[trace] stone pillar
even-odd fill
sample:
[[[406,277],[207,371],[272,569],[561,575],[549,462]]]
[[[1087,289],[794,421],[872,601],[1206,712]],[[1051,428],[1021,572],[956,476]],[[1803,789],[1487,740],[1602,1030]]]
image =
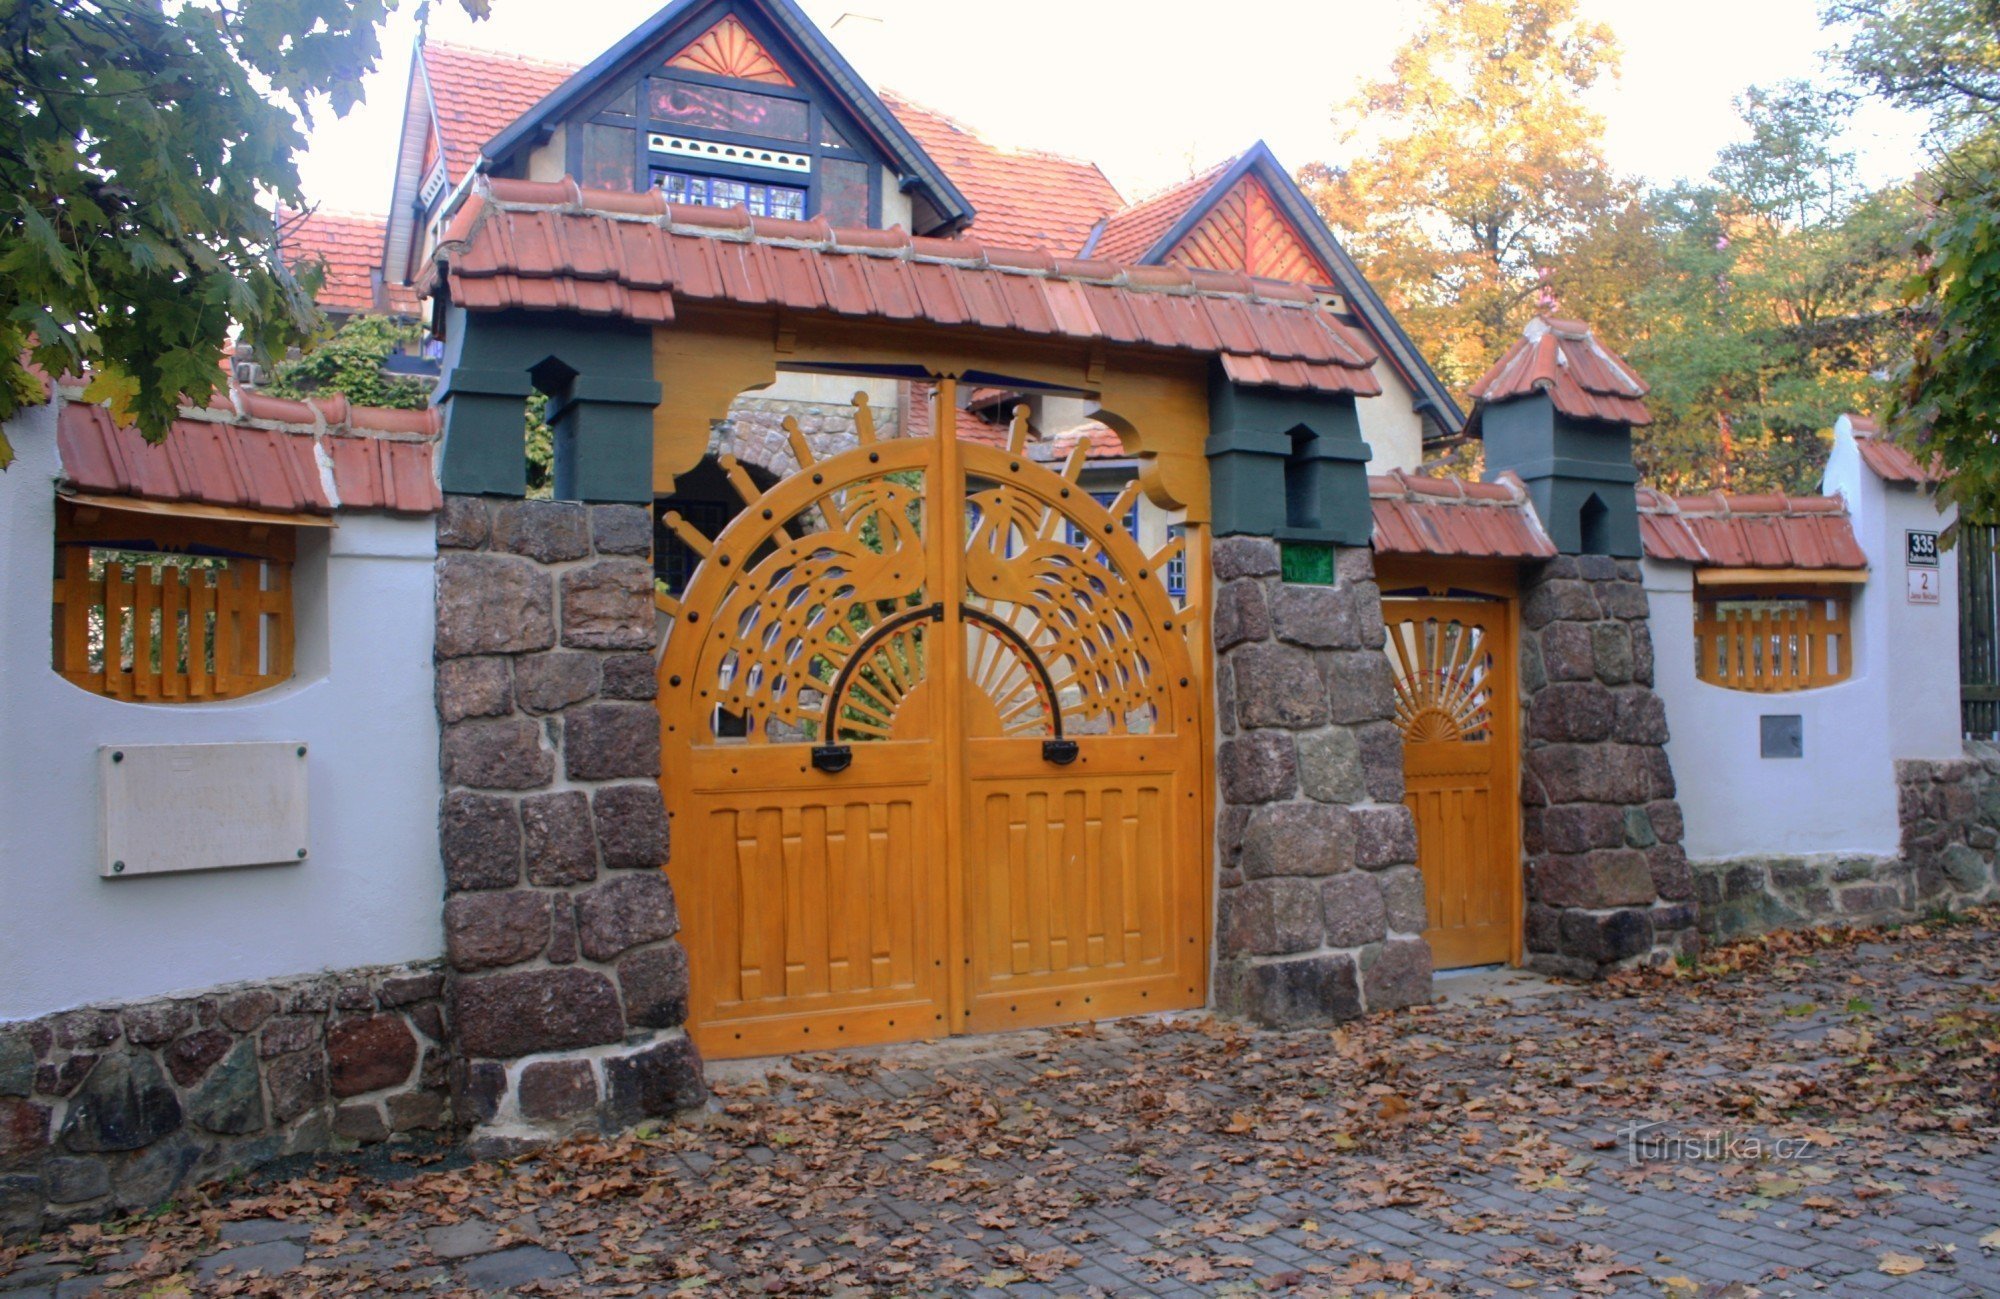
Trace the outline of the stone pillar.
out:
[[[448,496],[440,519],[436,648],[444,789],[440,831],[447,887],[444,915],[456,1115],[482,1150],[506,1152],[579,1127],[615,1128],[698,1104],[704,1097],[701,1062],[685,1032],[687,969],[672,890],[663,870],[669,835],[660,787],[660,730],[656,712],[650,520],[642,507]]]
[[[1521,598],[1521,674],[1524,693],[1523,830],[1528,867],[1527,962],[1533,968],[1573,977],[1595,977],[1619,962],[1666,959],[1698,949],[1693,883],[1682,844],[1682,819],[1665,745],[1668,733],[1663,704],[1653,688],[1653,653],[1646,596],[1637,562],[1600,555],[1562,556],[1524,574]]]
[[[1363,546],[1338,548],[1332,586],[1289,584],[1280,580],[1280,546],[1269,538],[1238,536],[1215,541],[1213,635],[1217,664],[1219,897],[1216,996],[1218,1008],[1274,1027],[1322,1024],[1429,1000],[1432,956],[1422,936],[1426,916],[1413,817],[1403,804],[1402,739],[1393,722],[1393,689],[1371,552]]]

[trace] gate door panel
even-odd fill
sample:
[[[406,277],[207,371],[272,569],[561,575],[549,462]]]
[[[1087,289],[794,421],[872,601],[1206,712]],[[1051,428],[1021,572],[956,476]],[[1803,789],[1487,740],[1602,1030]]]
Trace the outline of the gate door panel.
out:
[[[966,470],[967,799],[964,865],[968,915],[966,1028],[977,1031],[1188,1007],[1205,1001],[1205,855],[1201,850],[1200,729],[1181,613],[1166,595],[1159,569],[1171,556],[1146,557],[1121,525],[1137,487],[1106,509],[1061,477],[995,447],[963,445]]]
[[[668,518],[699,559],[660,663],[664,786],[673,825],[671,864],[691,967],[690,1028],[704,1052],[718,1059],[1196,1006],[1205,1000],[1206,867],[1200,717],[1183,616],[1166,595],[1160,569],[1170,556],[1146,557],[1121,526],[1077,484],[1081,452],[1061,475],[1024,457],[1024,414],[1007,450],[935,436],[878,441],[857,406],[861,447],[819,462],[795,434],[800,472],[762,493],[725,457],[746,507],[714,540]],[[953,385],[943,382],[934,407],[952,429]]]
[[[1414,814],[1428,913],[1427,937],[1440,970],[1514,961],[1522,902],[1516,834],[1518,742],[1509,602],[1502,600],[1425,600],[1385,599],[1386,649],[1395,676],[1397,722],[1403,734],[1407,803]]]

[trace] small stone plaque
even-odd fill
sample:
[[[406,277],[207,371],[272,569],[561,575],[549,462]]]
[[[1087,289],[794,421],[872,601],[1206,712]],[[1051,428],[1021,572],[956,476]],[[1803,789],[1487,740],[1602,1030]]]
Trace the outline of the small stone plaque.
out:
[[[1801,715],[1764,715],[1760,717],[1761,741],[1761,756],[1765,758],[1803,758],[1803,731]]]
[[[307,858],[307,746],[301,741],[171,745],[105,745],[98,753],[103,848],[101,875],[110,878],[244,866],[297,863]]]
[[[1325,543],[1297,542],[1282,542],[1281,547],[1281,575],[1284,583],[1332,586],[1335,582],[1334,547]]]

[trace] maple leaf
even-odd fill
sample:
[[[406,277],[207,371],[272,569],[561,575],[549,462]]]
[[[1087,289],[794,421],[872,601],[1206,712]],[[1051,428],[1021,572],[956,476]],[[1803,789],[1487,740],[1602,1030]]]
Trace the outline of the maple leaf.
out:
[[[1925,1260],[1909,1255],[1891,1252],[1882,1255],[1878,1263],[1878,1271],[1894,1276],[1909,1275],[1927,1268]]]

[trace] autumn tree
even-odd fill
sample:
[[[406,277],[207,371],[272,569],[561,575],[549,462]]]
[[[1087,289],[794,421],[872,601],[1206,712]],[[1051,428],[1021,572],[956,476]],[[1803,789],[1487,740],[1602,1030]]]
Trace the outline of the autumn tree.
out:
[[[314,282],[289,275],[275,249],[273,204],[304,205],[294,160],[317,113],[351,109],[380,54],[379,32],[397,0],[0,0],[0,380],[0,419],[39,395],[21,357],[54,374],[91,369],[97,395],[109,398],[150,437],[162,437],[182,399],[203,404],[223,375],[219,363],[232,325],[261,350],[276,356],[315,331]],[[477,17],[489,0],[459,0]]]
[[[1618,69],[1618,47],[1608,27],[1581,17],[1579,0],[1431,0],[1383,79],[1365,85],[1338,111],[1346,147],[1359,151],[1346,166],[1314,164],[1301,175],[1309,192],[1449,385],[1462,391],[1511,341],[1547,286],[1546,277],[1608,212],[1628,206],[1634,190],[1611,172],[1601,149],[1602,120],[1584,105],[1583,94]]]
[[[1913,245],[1921,261],[1906,290],[1917,325],[1909,354],[1897,371],[1892,426],[1920,455],[1939,455],[1954,473],[1947,489],[1967,517],[2000,520],[2000,327],[2000,141],[2000,5],[1993,0],[1830,0],[1823,16],[1841,32],[1836,54],[1857,85],[1899,106],[1929,114],[1937,155],[1924,178],[1925,222]]]

